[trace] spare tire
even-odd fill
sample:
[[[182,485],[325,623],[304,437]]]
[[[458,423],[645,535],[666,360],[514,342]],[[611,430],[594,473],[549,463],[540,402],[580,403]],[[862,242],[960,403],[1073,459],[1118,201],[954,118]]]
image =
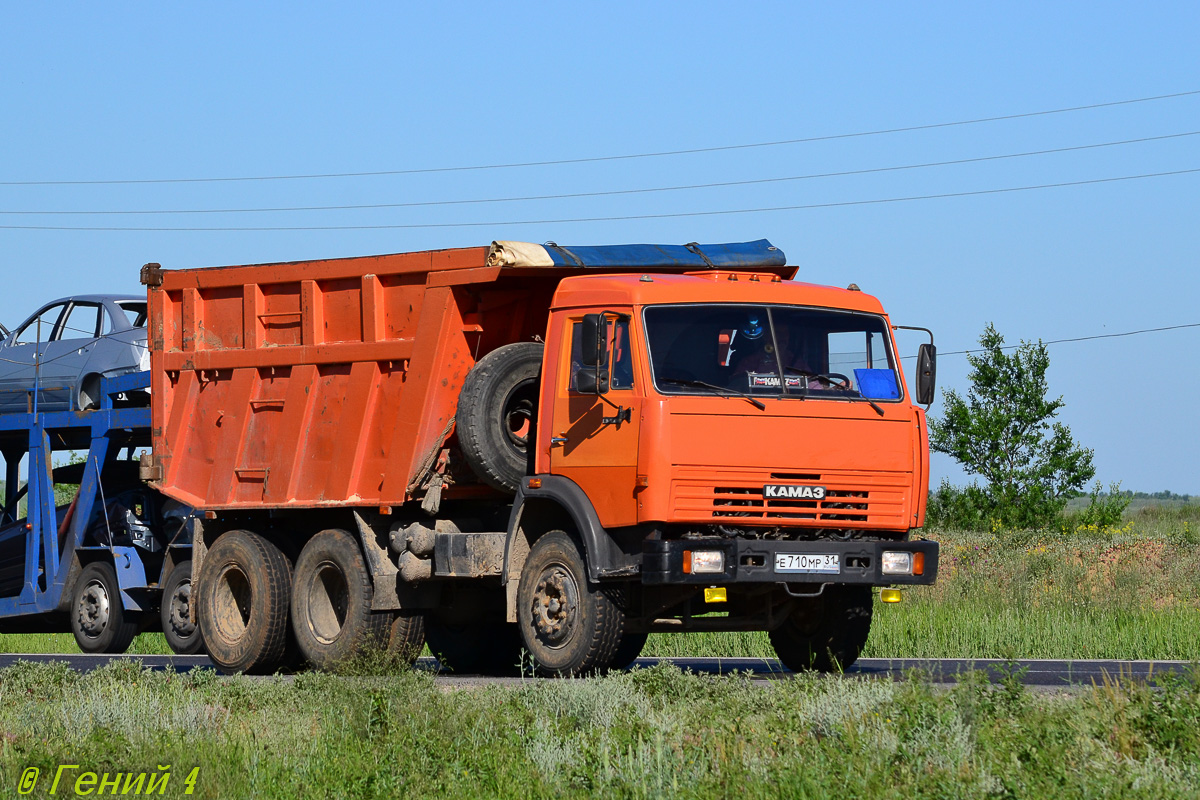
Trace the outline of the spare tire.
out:
[[[460,394],[456,418],[456,430],[464,458],[474,473],[490,486],[505,492],[515,492],[526,473],[529,447],[535,422],[540,383],[539,378],[543,349],[541,343],[529,342],[506,345],[489,353],[479,360],[467,375]]]

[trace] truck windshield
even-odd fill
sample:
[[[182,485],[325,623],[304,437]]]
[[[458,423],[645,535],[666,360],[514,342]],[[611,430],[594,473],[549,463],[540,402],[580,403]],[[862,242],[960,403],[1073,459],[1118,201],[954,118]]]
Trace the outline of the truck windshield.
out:
[[[655,386],[663,394],[713,394],[702,383],[755,395],[840,399],[900,400],[901,390],[885,321],[877,315],[800,307],[728,304],[646,307],[644,316]]]

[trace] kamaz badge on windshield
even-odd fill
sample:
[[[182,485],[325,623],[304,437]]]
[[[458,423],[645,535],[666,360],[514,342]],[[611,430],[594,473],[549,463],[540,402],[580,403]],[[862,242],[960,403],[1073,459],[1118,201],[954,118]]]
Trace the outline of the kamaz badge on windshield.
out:
[[[764,485],[763,490],[764,499],[797,499],[820,500],[824,499],[826,495],[826,488],[819,486],[795,485]]]
[[[780,385],[780,380],[778,374],[774,373],[760,373],[750,372],[748,375],[748,384],[751,389],[758,388],[778,388]],[[786,379],[788,388],[800,388],[802,385],[802,379],[798,376],[787,376]]]

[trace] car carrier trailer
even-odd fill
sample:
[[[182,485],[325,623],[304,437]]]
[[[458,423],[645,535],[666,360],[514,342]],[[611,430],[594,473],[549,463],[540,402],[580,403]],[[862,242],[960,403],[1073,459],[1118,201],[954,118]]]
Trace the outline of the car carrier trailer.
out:
[[[726,245],[566,247],[500,241],[484,247],[302,262],[177,270],[146,264],[151,358],[151,452],[142,457],[142,476],[164,494],[202,512],[193,535],[193,612],[213,661],[227,671],[270,672],[297,654],[317,667],[329,666],[367,645],[387,643],[413,654],[424,639],[446,667],[462,671],[512,670],[523,657],[541,675],[581,674],[627,665],[652,631],[765,630],[785,664],[793,669],[846,667],[857,657],[868,635],[875,587],[932,583],[937,573],[938,545],[919,538],[928,486],[928,449],[923,405],[933,399],[934,349],[922,344],[914,399],[902,374],[891,323],[876,299],[860,291],[800,283],[778,249],[762,241]]]
[[[0,520],[0,632],[73,632],[82,651],[96,653],[123,653],[139,631],[163,629],[172,648],[181,653],[197,653],[202,645],[190,615],[190,510],[145,487],[138,479],[139,463],[129,456],[150,444],[150,408],[121,406],[115,399],[135,396],[150,385],[149,372],[101,379],[99,408],[83,411],[40,412],[35,404],[41,388],[35,383],[30,392],[27,413],[0,414],[0,451],[5,463],[5,492]],[[68,506],[56,507],[55,484],[79,486]],[[87,453],[79,463],[54,467],[54,454]],[[20,485],[20,464],[27,458],[27,482]],[[23,518],[18,510],[23,499],[29,512]]]

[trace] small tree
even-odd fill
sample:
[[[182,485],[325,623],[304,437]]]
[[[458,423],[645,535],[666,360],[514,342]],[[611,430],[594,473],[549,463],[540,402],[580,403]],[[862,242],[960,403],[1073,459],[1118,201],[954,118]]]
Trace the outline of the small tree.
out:
[[[944,417],[930,420],[931,449],[953,456],[970,473],[982,476],[988,482],[982,493],[992,519],[1017,527],[1043,527],[1058,518],[1069,496],[1083,488],[1094,475],[1093,451],[1076,445],[1067,426],[1053,420],[1064,405],[1062,398],[1048,400],[1046,374],[1049,363],[1048,349],[1040,340],[1036,344],[1024,341],[1009,354],[1004,351],[1004,337],[989,323],[979,340],[983,353],[968,355],[970,388],[964,401],[953,389],[944,391]]]

